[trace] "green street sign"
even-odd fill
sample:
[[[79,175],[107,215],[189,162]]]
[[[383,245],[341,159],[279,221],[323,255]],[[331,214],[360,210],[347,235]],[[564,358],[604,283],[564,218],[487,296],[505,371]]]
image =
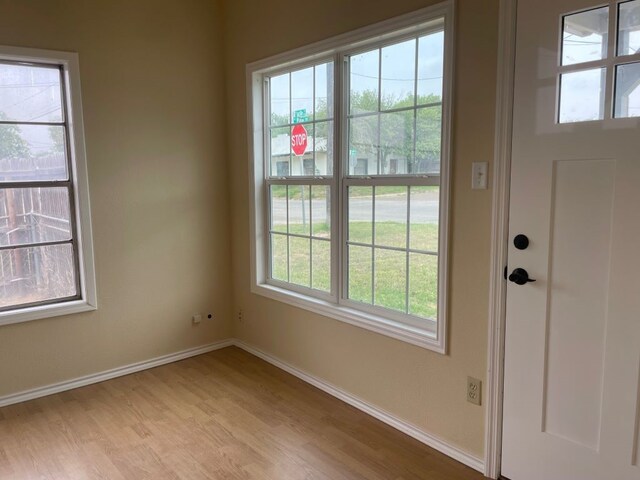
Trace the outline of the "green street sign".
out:
[[[306,109],[302,109],[294,111],[293,120],[293,124],[301,123],[309,121],[309,117],[308,117]]]

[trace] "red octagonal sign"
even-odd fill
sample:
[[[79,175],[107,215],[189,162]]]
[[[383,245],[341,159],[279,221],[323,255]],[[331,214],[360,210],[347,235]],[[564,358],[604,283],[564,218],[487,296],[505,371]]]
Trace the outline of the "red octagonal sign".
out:
[[[291,146],[293,151],[296,156],[302,156],[306,151],[308,143],[308,137],[307,132],[304,126],[300,124],[296,124],[298,125],[293,126],[291,133]]]

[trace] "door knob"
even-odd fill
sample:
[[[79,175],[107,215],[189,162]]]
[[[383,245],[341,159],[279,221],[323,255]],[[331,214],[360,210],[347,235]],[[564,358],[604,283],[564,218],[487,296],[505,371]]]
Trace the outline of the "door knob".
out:
[[[519,285],[524,285],[530,282],[534,282],[537,280],[529,278],[528,272],[522,268],[517,268],[508,276],[508,280]]]

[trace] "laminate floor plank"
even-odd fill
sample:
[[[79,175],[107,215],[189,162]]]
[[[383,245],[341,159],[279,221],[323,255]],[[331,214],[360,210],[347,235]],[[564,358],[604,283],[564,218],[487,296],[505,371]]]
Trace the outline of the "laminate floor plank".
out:
[[[0,480],[50,479],[61,480],[170,480],[179,479],[194,480],[217,479],[243,480],[479,480],[485,477],[283,371],[235,347],[229,348],[100,383],[0,409]]]

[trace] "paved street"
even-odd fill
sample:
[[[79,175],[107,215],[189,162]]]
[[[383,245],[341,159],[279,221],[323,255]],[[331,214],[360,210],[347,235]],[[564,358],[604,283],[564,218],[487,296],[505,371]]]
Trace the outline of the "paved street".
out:
[[[412,196],[412,223],[437,223],[439,210],[438,194],[433,191]],[[381,221],[406,221],[406,197],[398,195],[377,196],[376,203],[376,220]],[[351,200],[350,209],[350,219],[356,221],[371,221],[371,197],[359,197]],[[286,224],[286,198],[279,198],[274,200],[274,218],[276,224]],[[295,223],[303,223],[302,199],[292,199],[290,205],[290,222]],[[324,199],[314,199],[312,203],[314,219],[321,222],[326,220],[326,208]],[[308,219],[308,210],[304,217]]]

